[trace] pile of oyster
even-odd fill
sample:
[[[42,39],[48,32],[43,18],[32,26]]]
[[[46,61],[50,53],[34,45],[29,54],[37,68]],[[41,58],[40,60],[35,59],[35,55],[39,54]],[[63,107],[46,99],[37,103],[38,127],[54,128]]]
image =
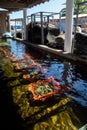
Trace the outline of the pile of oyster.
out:
[[[35,76],[40,74],[42,72],[34,70],[29,70],[25,75],[28,77],[26,78],[31,78],[35,77]]]
[[[54,87],[51,83],[47,82],[44,82],[40,84],[35,86],[35,92],[38,96],[42,96],[48,94],[48,93],[52,93],[54,91]]]

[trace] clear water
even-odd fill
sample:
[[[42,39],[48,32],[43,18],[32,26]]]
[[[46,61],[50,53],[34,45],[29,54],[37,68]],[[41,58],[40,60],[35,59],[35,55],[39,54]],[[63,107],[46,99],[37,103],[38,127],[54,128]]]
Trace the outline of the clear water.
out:
[[[85,66],[80,65],[76,65],[76,64],[69,61],[63,59],[59,59],[58,56],[57,56],[47,53],[37,50],[33,48],[33,50],[31,47],[27,46],[21,42],[16,41],[14,40],[8,39],[7,41],[10,46],[11,44],[10,49],[11,52],[14,56],[19,55],[21,58],[22,56],[22,54],[26,53],[30,55],[35,61],[43,66],[43,67],[47,69],[47,71],[44,78],[53,77],[64,86],[66,87],[66,86],[70,88],[70,91],[64,93],[65,97],[69,98],[71,99],[68,105],[67,106],[67,111],[69,111],[69,113],[68,113],[73,121],[75,128],[70,127],[69,129],[68,125],[64,130],[77,130],[84,125],[87,124],[87,67]],[[76,123],[72,117],[74,115],[76,115],[76,120],[80,120],[76,122],[80,122],[81,123]],[[70,113],[69,108],[72,108],[73,113],[72,111],[71,116]],[[63,130],[63,127],[61,129],[61,126],[59,130]],[[54,128],[54,130],[58,130],[56,129],[58,128]],[[51,130],[51,127],[50,129],[47,130]],[[64,120],[66,120],[65,118]],[[38,130],[37,128],[36,130]]]

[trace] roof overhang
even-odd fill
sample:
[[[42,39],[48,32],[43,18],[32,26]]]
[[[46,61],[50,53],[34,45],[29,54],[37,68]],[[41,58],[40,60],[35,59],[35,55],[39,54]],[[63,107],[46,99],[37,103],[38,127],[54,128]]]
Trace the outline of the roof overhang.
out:
[[[0,0],[0,8],[3,8],[8,10],[9,12],[21,10],[24,8],[30,8],[38,4],[43,3],[47,1],[50,1],[48,0]]]

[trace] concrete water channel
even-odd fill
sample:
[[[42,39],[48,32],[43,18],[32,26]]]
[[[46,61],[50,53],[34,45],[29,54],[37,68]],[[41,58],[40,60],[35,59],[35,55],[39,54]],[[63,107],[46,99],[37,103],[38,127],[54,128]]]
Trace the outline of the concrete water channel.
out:
[[[57,53],[59,50],[57,50],[51,49],[43,45],[38,45],[37,47],[33,44],[29,45],[26,41],[26,45],[24,42],[15,40],[13,39],[8,39],[5,41],[0,41],[0,83],[1,81],[0,90],[0,113],[1,123],[0,127],[3,129],[6,128],[11,130],[15,128],[16,130],[18,129],[31,130],[79,130],[83,125],[87,124],[87,118],[86,120],[87,114],[87,74],[86,65],[87,64],[83,63],[80,65],[75,62],[77,61],[72,60],[66,56],[66,59],[60,50],[58,57]],[[16,72],[14,69],[14,64],[10,59],[10,58],[3,54],[1,50],[5,50],[15,57],[17,60],[17,56],[20,59],[26,54],[31,57],[34,62],[38,65],[40,65],[43,69],[44,67],[46,71],[43,76],[39,77],[40,78],[36,80],[42,80],[50,77],[52,77],[62,85],[64,90],[62,94],[56,94],[51,98],[46,99],[48,100],[35,102],[31,94],[28,90],[30,82],[30,81],[23,80],[21,75],[24,71]],[[33,82],[37,83],[35,79]],[[41,51],[43,50],[48,50],[46,51]],[[56,53],[51,53],[54,52]]]

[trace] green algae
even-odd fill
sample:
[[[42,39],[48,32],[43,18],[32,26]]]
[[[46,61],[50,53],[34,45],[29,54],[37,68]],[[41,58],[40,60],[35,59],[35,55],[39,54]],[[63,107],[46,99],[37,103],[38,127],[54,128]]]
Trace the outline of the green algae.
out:
[[[6,42],[0,42],[0,47],[9,46],[10,46],[12,45]]]
[[[3,52],[1,50],[0,53],[0,57],[4,56]]]
[[[4,76],[9,77],[17,77],[21,74],[14,71],[14,67],[10,60],[11,59],[5,58],[3,58],[0,64],[1,64],[3,72],[4,72]]]
[[[46,106],[43,102],[43,105],[39,105],[38,107],[38,105],[32,106],[27,97],[27,93],[28,85],[20,85],[22,86],[18,86],[14,88],[13,89],[12,93],[13,97],[13,100],[15,104],[19,106],[19,108],[18,112],[23,120],[26,120],[26,123],[24,125],[25,127],[29,125],[30,127],[31,125],[31,130],[37,130],[35,129],[42,130],[59,130],[57,129],[62,130],[60,129],[65,130],[77,130],[77,128],[75,127],[73,122],[72,119],[76,122],[78,123],[76,124],[80,124],[80,121],[79,120],[74,113],[71,107],[67,107],[67,103],[72,99],[68,98],[63,98],[59,101],[58,101],[54,104],[47,105],[46,103]],[[33,125],[30,124],[36,124],[34,125],[32,126]]]

